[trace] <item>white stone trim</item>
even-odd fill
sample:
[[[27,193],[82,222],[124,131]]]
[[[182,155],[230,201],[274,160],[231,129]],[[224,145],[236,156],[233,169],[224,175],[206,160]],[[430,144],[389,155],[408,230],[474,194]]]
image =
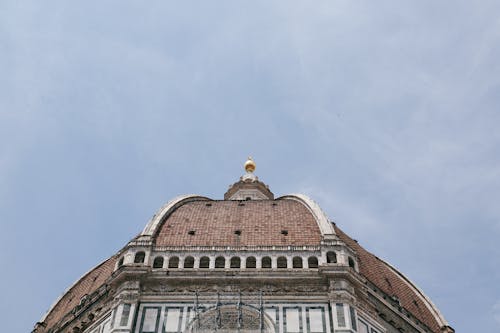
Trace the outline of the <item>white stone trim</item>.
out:
[[[179,253],[175,253],[175,255],[166,255],[155,251],[151,254],[151,258],[162,257],[164,258],[164,264],[162,268],[154,268],[155,270],[166,269],[188,270],[197,269],[207,269],[211,270],[215,269],[215,260],[218,256],[224,258],[225,262],[224,268],[218,268],[216,269],[235,270],[249,270],[262,269],[262,258],[267,257],[271,258],[271,269],[277,269],[277,258],[284,257],[287,259],[287,265],[286,269],[292,270],[309,269],[308,259],[311,257],[315,257],[318,261],[318,266],[325,263],[321,253],[304,251],[298,252],[284,252],[284,251],[272,253],[246,252],[228,252],[211,254],[191,252],[191,251]],[[256,268],[246,268],[246,259],[253,256],[256,260]],[[169,268],[168,265],[169,260],[174,257],[179,258],[179,264],[177,268]],[[201,257],[209,257],[209,268],[199,268]],[[230,268],[230,262],[233,257],[236,257],[240,259],[240,268]],[[184,268],[185,259],[190,256],[194,258],[194,266],[191,268]],[[293,257],[299,257],[302,261],[302,268],[293,268]],[[153,267],[153,262],[151,261],[143,265]],[[341,266],[341,264],[336,263],[328,265],[334,265]],[[310,269],[319,269],[317,267]]]
[[[448,322],[446,321],[444,317],[435,305],[424,293],[420,288],[407,277],[390,264],[383,260],[379,258],[382,262],[386,264],[393,272],[400,276],[407,285],[413,290],[415,294],[419,295],[423,301],[423,302],[432,314],[441,327],[445,326],[449,326]]]
[[[104,260],[89,270],[78,279],[60,295],[54,302],[46,312],[40,320],[39,322],[44,322],[46,318],[52,311],[62,298],[74,287],[85,277],[92,272],[111,259],[111,257]]]
[[[356,314],[356,323],[358,326],[358,331],[359,329],[359,320],[363,321],[364,322],[369,326],[369,331],[372,327],[373,328],[378,332],[382,333],[387,332],[387,329],[378,322],[371,316],[360,309],[353,306],[355,310]]]
[[[201,196],[193,194],[185,195],[179,196],[171,200],[161,207],[158,211],[152,218],[141,233],[141,236],[153,236],[157,229],[164,219],[167,216],[175,209],[187,202],[193,201],[206,200],[211,200],[211,199]]]
[[[328,218],[317,203],[307,196],[302,194],[288,194],[277,199],[285,199],[294,200],[299,202],[303,204],[313,215],[320,229],[322,235],[326,238],[337,238],[336,234],[333,227]]]

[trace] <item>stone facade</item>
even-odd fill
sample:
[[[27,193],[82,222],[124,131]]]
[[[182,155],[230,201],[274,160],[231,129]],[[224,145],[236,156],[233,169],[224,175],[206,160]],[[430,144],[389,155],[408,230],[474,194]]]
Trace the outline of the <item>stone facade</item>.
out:
[[[291,195],[275,199],[270,190],[253,175],[254,164],[239,181],[232,186],[221,202],[194,195],[176,198],[161,208],[140,234],[115,255],[86,274],[63,296],[35,326],[33,333],[83,332],[90,333],[251,332],[311,332],[315,333],[340,332],[381,333],[406,332],[454,332],[427,297],[397,270],[366,251],[330,221],[316,203],[303,195]]]

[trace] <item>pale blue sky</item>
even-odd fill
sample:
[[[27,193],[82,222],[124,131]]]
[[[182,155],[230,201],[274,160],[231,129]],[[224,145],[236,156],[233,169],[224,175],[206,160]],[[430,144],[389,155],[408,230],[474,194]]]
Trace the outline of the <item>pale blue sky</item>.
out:
[[[396,266],[427,293],[457,332],[500,332],[500,83],[500,4],[497,0],[467,1],[240,1],[195,2],[139,1],[23,1],[5,0],[0,2],[0,159],[1,289],[0,310],[4,332],[29,332],[53,301],[88,269],[117,251],[143,228],[153,213],[164,203],[178,194],[195,193],[221,199],[227,187],[243,173],[242,165],[248,154],[256,158],[258,175],[277,196],[298,191],[313,197],[336,223],[369,250]]]

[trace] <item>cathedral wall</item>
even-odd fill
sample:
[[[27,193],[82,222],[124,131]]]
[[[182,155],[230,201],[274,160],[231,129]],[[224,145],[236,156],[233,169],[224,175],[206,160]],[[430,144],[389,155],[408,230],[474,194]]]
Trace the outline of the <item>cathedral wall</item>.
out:
[[[187,302],[151,302],[121,303],[109,314],[97,324],[85,331],[85,333],[113,333],[117,332],[144,333],[163,333],[186,332],[196,333],[209,332],[239,332],[243,333],[256,332],[291,333],[351,333],[355,332],[364,333],[400,333],[389,327],[384,328],[380,324],[346,303],[325,302],[269,302],[261,303],[257,297],[242,299],[233,298],[231,302],[227,299],[215,299],[197,304],[193,301]]]

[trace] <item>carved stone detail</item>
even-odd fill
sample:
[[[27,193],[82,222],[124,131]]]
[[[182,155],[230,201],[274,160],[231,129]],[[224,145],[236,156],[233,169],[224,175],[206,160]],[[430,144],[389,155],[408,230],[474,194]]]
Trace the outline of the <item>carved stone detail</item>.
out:
[[[260,292],[278,294],[298,293],[300,294],[323,293],[328,292],[328,286],[319,284],[296,284],[276,283],[254,284],[230,284],[222,285],[219,283],[211,283],[203,284],[195,283],[191,284],[169,283],[149,283],[141,285],[141,292],[146,295],[149,294],[157,294],[176,293],[191,294],[197,292],[240,292]]]

